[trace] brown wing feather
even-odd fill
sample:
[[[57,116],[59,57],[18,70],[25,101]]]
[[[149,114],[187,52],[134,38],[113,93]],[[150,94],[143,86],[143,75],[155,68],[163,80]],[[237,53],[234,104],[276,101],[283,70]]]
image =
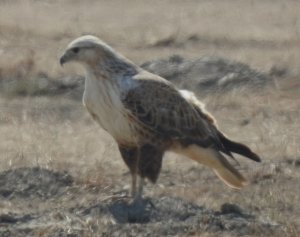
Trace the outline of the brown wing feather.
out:
[[[139,82],[137,87],[128,91],[123,100],[124,105],[133,115],[141,125],[155,133],[156,133],[167,138],[177,139],[184,143],[194,143],[206,147],[213,147],[226,153],[228,153],[223,146],[218,137],[216,128],[210,122],[197,106],[186,100],[174,86],[167,81],[155,75],[146,73],[143,77],[134,78]]]

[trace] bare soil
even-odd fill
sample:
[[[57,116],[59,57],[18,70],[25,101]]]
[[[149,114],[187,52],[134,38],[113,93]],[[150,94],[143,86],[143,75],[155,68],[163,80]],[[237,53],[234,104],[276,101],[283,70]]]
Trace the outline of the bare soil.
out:
[[[0,215],[1,230],[0,228],[0,236],[120,236],[124,235],[129,236],[188,236],[203,232],[218,236],[222,235],[239,236],[249,235],[274,236],[284,235],[282,225],[256,215],[254,211],[245,210],[236,204],[224,203],[219,210],[209,209],[202,205],[198,205],[183,198],[172,196],[165,196],[146,198],[138,204],[132,204],[126,190],[98,187],[85,187],[74,182],[72,177],[65,172],[63,173],[38,167],[26,167],[1,172],[0,197],[3,202],[9,202],[14,208]]]

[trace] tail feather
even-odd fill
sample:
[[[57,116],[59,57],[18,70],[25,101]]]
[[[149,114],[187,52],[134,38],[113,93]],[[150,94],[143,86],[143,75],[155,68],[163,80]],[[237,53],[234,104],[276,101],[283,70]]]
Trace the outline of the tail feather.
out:
[[[243,187],[248,184],[248,182],[226,159],[226,158],[219,153],[218,156],[218,158],[220,162],[222,165],[218,166],[217,168],[213,168],[214,171],[219,178],[226,184],[232,188],[239,189]]]
[[[257,162],[261,162],[261,158],[250,149],[250,148],[243,144],[236,142],[233,141],[229,139],[223,134],[220,132],[219,131],[219,136],[221,141],[225,148],[231,152],[239,154],[244,156],[252,160]]]
[[[194,160],[213,169],[216,174],[224,183],[233,188],[238,189],[242,188],[243,186],[247,185],[247,180],[232,166],[222,154],[212,149],[207,148],[203,148],[194,144],[187,147],[180,146],[172,150],[177,153],[185,155],[189,158]]]

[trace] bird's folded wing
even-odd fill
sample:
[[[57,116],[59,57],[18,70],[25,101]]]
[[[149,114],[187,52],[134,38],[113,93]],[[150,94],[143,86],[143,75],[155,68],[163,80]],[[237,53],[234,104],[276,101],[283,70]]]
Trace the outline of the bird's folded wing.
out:
[[[151,74],[145,74],[147,76],[138,78],[138,86],[128,91],[122,101],[125,107],[142,126],[147,129],[164,137],[168,138],[177,139],[189,143],[196,143],[203,146],[213,146],[221,150],[223,146],[219,140],[215,127],[208,121],[207,117],[199,107],[185,99],[181,94],[174,86],[158,76]]]

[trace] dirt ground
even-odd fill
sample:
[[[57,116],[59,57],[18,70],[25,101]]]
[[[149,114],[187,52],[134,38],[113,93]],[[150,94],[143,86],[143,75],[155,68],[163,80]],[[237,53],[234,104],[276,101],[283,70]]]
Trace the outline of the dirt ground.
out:
[[[300,54],[300,2],[291,0],[283,1],[236,1],[232,0],[198,1],[92,1],[53,1],[0,1],[0,204],[0,236],[236,236],[298,236],[300,223],[300,191],[299,187],[300,149],[300,74],[299,70]],[[68,43],[76,37],[87,33],[99,36],[136,63],[167,77],[181,88],[192,89],[206,104],[207,108],[216,118],[221,129],[233,138],[248,145],[262,157],[263,163],[254,163],[238,156],[239,168],[250,181],[250,185],[239,191],[229,189],[208,169],[185,158],[170,153],[165,156],[162,173],[156,185],[147,184],[145,190],[146,200],[138,206],[129,206],[130,175],[122,161],[112,138],[94,123],[80,102],[83,70],[75,65],[60,68],[58,58]],[[199,80],[204,77],[203,70],[207,70],[205,76],[214,82],[211,87],[216,88],[229,78],[231,82],[221,90],[207,90]],[[237,82],[230,79],[243,77],[250,83]],[[251,86],[254,79],[260,83]],[[207,58],[215,60],[209,64]]]

